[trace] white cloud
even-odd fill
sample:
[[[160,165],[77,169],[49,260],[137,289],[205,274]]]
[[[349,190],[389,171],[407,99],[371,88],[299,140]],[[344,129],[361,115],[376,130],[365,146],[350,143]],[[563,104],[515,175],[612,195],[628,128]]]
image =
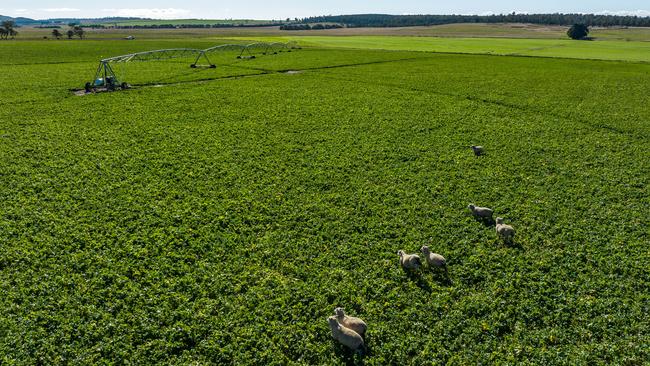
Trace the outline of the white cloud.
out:
[[[110,16],[129,17],[137,17],[159,19],[178,19],[188,15],[192,12],[186,9],[170,8],[123,8],[121,9],[102,9],[102,12],[106,13]]]
[[[30,10],[26,9],[14,9],[14,12],[19,14],[23,14],[28,12]]]
[[[43,9],[39,9],[40,11],[49,12],[77,12],[81,11],[81,9],[73,8],[47,8]]]
[[[638,10],[630,11],[626,10],[616,11],[605,10],[603,11],[597,12],[594,14],[601,15],[613,15],[626,16],[630,16],[649,17],[650,15],[650,11],[648,10]]]

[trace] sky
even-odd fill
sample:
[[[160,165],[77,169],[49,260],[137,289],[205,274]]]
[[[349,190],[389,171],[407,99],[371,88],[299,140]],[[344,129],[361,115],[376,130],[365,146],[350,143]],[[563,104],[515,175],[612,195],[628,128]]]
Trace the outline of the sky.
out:
[[[114,16],[154,18],[159,19],[197,18],[204,19],[278,19],[324,15],[372,13],[398,14],[474,14],[483,15],[515,12],[520,13],[589,13],[650,16],[650,0],[592,0],[588,1],[542,0],[533,1],[519,0],[494,0],[490,1],[470,0],[441,1],[437,0],[255,0],[224,1],[218,0],[115,0],[99,2],[59,0],[55,1],[35,0],[1,0],[0,5],[0,14],[15,17],[26,17],[38,19],[57,18],[97,18]]]

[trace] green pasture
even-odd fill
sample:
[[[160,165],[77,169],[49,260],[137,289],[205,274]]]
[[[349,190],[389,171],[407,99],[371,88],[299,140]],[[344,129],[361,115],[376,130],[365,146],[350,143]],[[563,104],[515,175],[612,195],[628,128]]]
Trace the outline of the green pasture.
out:
[[[650,62],[650,42],[598,41],[583,41],[540,39],[467,38],[415,37],[405,36],[347,36],[343,37],[327,36],[293,37],[255,37],[250,39],[265,41],[297,41],[306,46],[319,47],[411,51],[453,53],[485,54],[502,55],[554,57],[586,59],[614,60],[644,62]],[[231,39],[243,39],[234,37]]]
[[[195,28],[133,29],[115,29],[111,28],[99,29],[87,28],[84,37],[89,40],[118,40],[128,36],[135,36],[137,40],[150,40],[171,39],[184,40],[201,38],[246,37],[302,37],[308,36],[329,37],[368,37],[375,40],[379,37],[409,37],[413,38],[430,37],[470,39],[477,38],[483,43],[490,42],[483,39],[497,38],[507,42],[511,39],[518,39],[522,41],[539,39],[569,41],[566,34],[567,26],[546,26],[526,24],[483,24],[479,23],[463,24],[449,24],[433,26],[376,28],[344,28],[325,30],[293,31],[283,31],[277,26],[263,26],[267,21],[249,21],[256,22],[256,27]],[[628,28],[616,27],[603,28],[595,27],[591,29],[590,35],[595,41],[646,42],[650,41],[650,28],[632,27]],[[193,24],[253,24],[243,20],[171,20],[167,21],[134,21],[130,24],[125,23],[120,25]],[[23,27],[19,29],[18,40],[42,40],[44,36],[53,41],[50,29]],[[397,45],[403,47],[407,46],[408,42]],[[68,41],[65,36],[60,41]]]
[[[559,26],[507,23],[460,23],[456,24],[447,24],[431,26],[410,27],[350,29],[350,31],[358,30],[358,35],[375,35],[449,37],[455,37],[468,38],[472,37],[487,38],[514,38],[537,39],[567,39],[568,26]],[[641,41],[650,41],[650,28],[640,27],[591,27],[589,36],[596,40]]]
[[[0,42],[0,364],[188,364],[327,365],[608,364],[645,365],[650,357],[650,221],[648,217],[650,168],[650,67],[648,63],[459,53],[499,53],[647,61],[647,50],[602,42],[540,42],[536,41],[431,40],[360,37],[310,37],[297,40],[305,49],[243,61],[223,53],[216,69],[189,69],[187,60],[120,65],[120,73],[135,87],[128,91],[77,96],[70,91],[91,80],[99,58],[150,49],[181,47],[204,48],[226,40],[201,39],[61,42],[41,41]],[[332,340],[326,319],[338,305],[368,322],[368,355],[355,355]],[[422,244],[447,257],[449,276],[429,268],[410,275],[399,268],[397,251],[418,252]],[[514,246],[498,242],[493,226],[475,221],[465,206],[471,203],[490,207],[517,230]],[[482,144],[488,153],[477,159],[468,147]]]

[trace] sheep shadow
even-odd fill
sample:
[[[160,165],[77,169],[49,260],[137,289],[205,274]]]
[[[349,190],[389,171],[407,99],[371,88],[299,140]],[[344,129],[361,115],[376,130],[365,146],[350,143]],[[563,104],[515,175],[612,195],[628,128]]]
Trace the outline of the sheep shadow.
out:
[[[523,245],[520,243],[513,240],[513,241],[508,242],[500,239],[496,239],[496,245],[501,245],[508,248],[517,249],[515,250],[523,251],[524,249]]]
[[[517,249],[515,250],[523,251],[524,249],[523,245],[522,244],[518,242],[512,241],[513,242],[505,243],[504,245],[510,248]]]
[[[425,281],[422,276],[420,272],[421,270],[416,271],[412,270],[403,269],[408,279],[413,282],[424,291],[430,292],[432,291],[431,287],[428,282]]]
[[[484,225],[484,227],[495,227],[496,223],[494,219],[490,218],[483,218],[479,216],[475,215],[472,215],[474,220]]]
[[[337,357],[339,357],[345,364],[350,366],[363,365],[365,364],[365,357],[368,357],[370,354],[370,348],[366,346],[366,350],[364,354],[360,354],[356,351],[351,350],[337,341],[332,339],[334,351]],[[363,340],[367,342],[367,338]]]
[[[430,268],[428,271],[432,274],[431,275],[432,279],[439,284],[445,286],[452,286],[453,282],[449,274],[448,270]]]

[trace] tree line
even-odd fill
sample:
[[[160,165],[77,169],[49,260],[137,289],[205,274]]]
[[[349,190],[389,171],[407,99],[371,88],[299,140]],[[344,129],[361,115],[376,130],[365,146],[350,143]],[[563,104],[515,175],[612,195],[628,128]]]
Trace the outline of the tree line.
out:
[[[277,22],[272,22],[268,23],[241,24],[229,23],[200,24],[151,24],[129,25],[109,25],[107,26],[99,25],[96,27],[115,29],[172,29],[181,28],[185,29],[220,28],[235,28],[258,27],[279,26],[285,23]]]
[[[399,15],[370,14],[327,16],[320,16],[301,19],[300,23],[337,23],[344,24],[349,27],[395,27],[435,25],[459,23],[527,23],[549,25],[564,25],[583,24],[589,26],[623,26],[650,27],[650,17],[627,16],[584,14],[517,14],[513,12],[509,14],[489,15]]]
[[[280,26],[280,30],[313,30],[332,29],[340,28],[344,27],[340,24],[322,24],[318,23],[313,25],[307,24],[287,24]]]
[[[79,25],[73,24],[69,24],[69,28],[67,32],[65,34],[69,40],[76,36],[80,38],[78,39],[83,39],[85,32],[83,28]],[[62,33],[57,29],[53,29],[51,33],[54,38],[58,39],[62,38],[64,34]]]

